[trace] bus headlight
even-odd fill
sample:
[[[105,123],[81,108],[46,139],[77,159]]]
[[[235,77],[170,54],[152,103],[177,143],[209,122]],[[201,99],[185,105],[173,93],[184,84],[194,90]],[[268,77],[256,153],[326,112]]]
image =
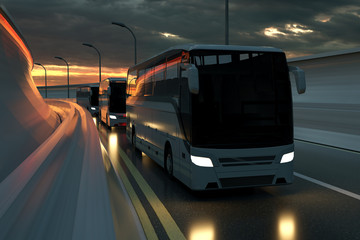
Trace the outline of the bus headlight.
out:
[[[294,158],[294,152],[289,152],[291,153],[284,154],[281,159],[280,163],[284,163],[291,162]]]
[[[91,110],[96,110],[96,108],[95,107],[91,107]]]
[[[109,115],[110,119],[112,119],[116,120],[118,118],[114,115]]]
[[[191,154],[191,161],[196,165],[202,167],[213,167],[213,164],[210,158],[205,157],[193,156]]]

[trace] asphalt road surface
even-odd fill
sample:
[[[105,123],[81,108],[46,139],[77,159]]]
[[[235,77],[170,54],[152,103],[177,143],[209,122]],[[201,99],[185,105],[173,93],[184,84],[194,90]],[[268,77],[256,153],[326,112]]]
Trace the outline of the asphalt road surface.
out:
[[[131,145],[126,138],[125,129],[114,128],[110,130],[100,123],[98,126],[100,138],[109,155],[116,172],[121,178],[128,190],[147,237],[165,239],[278,239],[360,239],[360,153],[355,151],[349,151],[303,141],[295,141],[295,175],[293,184],[274,187],[264,187],[206,192],[193,192],[177,180],[169,179],[164,170],[146,155],[132,149]]]

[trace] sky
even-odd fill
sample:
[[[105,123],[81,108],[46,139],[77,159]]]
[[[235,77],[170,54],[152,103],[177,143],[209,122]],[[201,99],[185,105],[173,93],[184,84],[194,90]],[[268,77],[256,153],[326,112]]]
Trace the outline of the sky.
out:
[[[100,51],[102,59],[102,79],[109,77],[125,77],[127,68],[134,64],[134,40],[128,29],[110,24],[113,22],[122,22],[132,29],[137,39],[137,59],[138,63],[172,46],[189,43],[208,44],[225,44],[225,0],[93,0],[0,0],[1,4],[7,9],[22,32],[31,49],[34,61],[43,64],[47,70],[48,85],[62,85],[67,83],[65,62],[53,57],[60,56],[70,64],[70,84],[99,82],[99,58],[95,50],[81,44],[90,43]],[[289,58],[352,48],[360,47],[360,0],[275,0],[271,1],[261,0],[229,0],[229,41],[231,45],[262,46],[271,46],[283,49]],[[36,85],[44,86],[44,70],[35,64],[32,74]]]

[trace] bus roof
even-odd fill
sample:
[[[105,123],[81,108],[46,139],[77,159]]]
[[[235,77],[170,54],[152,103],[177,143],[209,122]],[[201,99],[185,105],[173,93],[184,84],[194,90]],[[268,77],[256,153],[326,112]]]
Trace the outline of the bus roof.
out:
[[[229,45],[221,45],[199,44],[185,44],[183,45],[179,45],[169,48],[166,50],[156,55],[155,55],[140,63],[131,67],[131,69],[145,67],[155,61],[155,62],[164,58],[173,56],[173,55],[182,51],[187,51],[189,52],[195,50],[203,50],[226,51],[235,51],[258,52],[283,52],[282,50],[277,48],[264,46],[251,46]]]
[[[107,80],[111,82],[122,81],[126,81],[126,78],[109,78],[102,80],[105,81]]]
[[[261,47],[257,46],[250,46],[230,45],[220,45],[200,44],[186,44],[184,45],[180,45],[172,47],[163,52],[167,52],[173,50],[183,50],[187,51],[198,50],[215,50],[234,51],[248,51],[269,52],[282,52],[282,50],[277,48],[262,46]]]
[[[83,85],[75,87],[78,89],[85,88],[91,87],[89,88],[95,87],[99,87],[99,85],[97,84],[91,84],[87,85]]]

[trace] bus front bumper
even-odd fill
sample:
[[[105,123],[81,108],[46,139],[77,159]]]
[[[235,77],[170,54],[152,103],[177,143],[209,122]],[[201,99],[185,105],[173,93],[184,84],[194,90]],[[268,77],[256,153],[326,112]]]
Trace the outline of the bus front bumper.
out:
[[[214,151],[210,149],[197,151],[198,150],[192,148],[191,153],[196,155],[205,156],[211,159],[213,166],[201,166],[191,163],[191,176],[192,176],[190,189],[199,190],[224,189],[249,187],[268,186],[288,184],[293,183],[293,160],[285,163],[280,163],[284,155],[290,152],[293,152],[293,145],[287,145],[285,146],[257,149],[229,150]]]
[[[91,115],[93,116],[97,116],[99,113],[99,107],[97,106],[90,106],[90,108],[88,109]]]
[[[109,112],[110,126],[119,127],[125,127],[126,125],[126,114],[110,113]]]

